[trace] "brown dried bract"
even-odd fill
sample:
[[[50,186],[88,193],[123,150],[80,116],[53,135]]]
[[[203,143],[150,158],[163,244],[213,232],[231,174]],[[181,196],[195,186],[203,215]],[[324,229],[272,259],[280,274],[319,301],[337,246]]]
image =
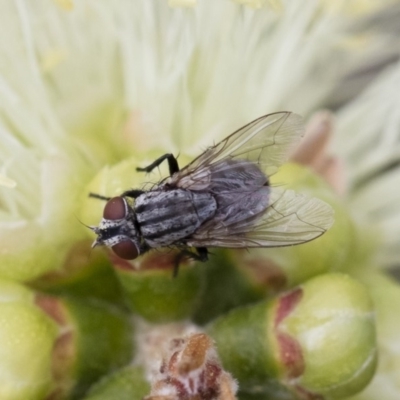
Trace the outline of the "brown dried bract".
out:
[[[237,389],[236,383],[229,373],[225,372],[222,367],[212,341],[210,337],[203,333],[196,333],[184,338],[175,339],[171,340],[169,349],[161,364],[160,369],[152,385],[151,394],[144,399],[146,400],[236,400],[235,394]]]

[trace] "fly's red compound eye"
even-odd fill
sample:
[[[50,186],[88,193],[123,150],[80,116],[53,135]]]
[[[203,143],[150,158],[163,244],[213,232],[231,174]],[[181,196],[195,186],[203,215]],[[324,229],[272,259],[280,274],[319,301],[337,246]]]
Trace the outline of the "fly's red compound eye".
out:
[[[114,251],[116,255],[123,259],[130,260],[137,258],[139,254],[139,252],[135,244],[130,240],[124,240],[112,246],[112,250]]]
[[[125,201],[122,197],[118,196],[120,197],[115,197],[109,200],[106,204],[103,212],[103,216],[105,219],[112,220],[116,220],[123,219],[126,215],[126,208]]]

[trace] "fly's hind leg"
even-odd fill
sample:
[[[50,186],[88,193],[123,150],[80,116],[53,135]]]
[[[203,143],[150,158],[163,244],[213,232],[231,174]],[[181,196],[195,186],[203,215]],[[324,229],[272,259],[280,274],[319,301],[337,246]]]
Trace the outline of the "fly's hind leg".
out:
[[[187,249],[182,250],[176,257],[174,265],[173,276],[175,278],[178,274],[179,267],[180,263],[185,256],[187,256],[197,261],[199,261],[204,262],[208,260],[208,249],[205,247],[196,247],[197,253],[189,250]]]
[[[163,155],[157,159],[152,163],[146,167],[142,168],[136,168],[136,171],[149,173],[150,172],[155,168],[159,166],[164,160],[167,160],[168,162],[170,177],[174,174],[179,171],[179,167],[177,159],[170,153],[168,153]]]

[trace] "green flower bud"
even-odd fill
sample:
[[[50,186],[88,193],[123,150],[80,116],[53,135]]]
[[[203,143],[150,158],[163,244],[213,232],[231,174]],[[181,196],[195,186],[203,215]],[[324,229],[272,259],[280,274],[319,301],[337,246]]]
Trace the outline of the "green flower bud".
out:
[[[30,286],[37,290],[50,294],[98,298],[111,302],[121,304],[123,303],[121,287],[111,266],[109,259],[104,252],[91,250],[91,241],[85,240],[75,244],[69,253],[62,268],[58,270],[45,275],[34,281],[30,282]]]
[[[371,303],[364,286],[343,274],[328,274],[311,279],[303,285],[272,300],[237,309],[211,323],[208,329],[209,333],[216,341],[218,350],[225,368],[239,380],[241,391],[266,393],[289,390],[299,397],[307,395],[334,398],[349,396],[361,390],[371,379],[375,370],[376,358],[375,328]]]
[[[57,325],[35,305],[33,293],[16,283],[0,280],[0,371],[0,398],[14,400],[36,400],[42,400],[51,388],[52,380],[51,368],[52,360],[52,351],[57,332]]]
[[[217,249],[212,251],[209,261],[203,265],[198,266],[204,276],[205,286],[192,320],[199,324],[203,324],[232,309],[241,305],[249,304],[262,299],[269,293],[278,291],[285,283],[285,278],[279,269],[270,264],[268,269],[266,265],[267,263],[264,258],[259,266],[256,262],[244,262],[248,256],[248,251],[237,251],[222,249]]]
[[[142,400],[142,398],[150,392],[150,385],[146,380],[144,376],[144,372],[141,367],[129,365],[103,378],[91,388],[88,394],[83,400],[112,400],[116,399],[121,400]]]
[[[376,311],[377,334],[379,354],[379,361],[376,373],[370,384],[361,393],[350,399],[355,400],[375,400],[380,398],[386,400],[398,400],[400,391],[400,353],[398,349],[400,326],[400,319],[398,309],[400,302],[400,286],[397,282],[381,273],[366,273],[360,274],[360,280],[366,285],[373,300]]]
[[[297,340],[300,346],[304,360],[305,369],[303,374],[298,378],[295,390],[303,390],[318,393],[330,398],[339,398],[351,395],[363,389],[370,381],[375,371],[377,358],[375,323],[371,300],[364,286],[348,276],[340,274],[328,274],[313,279],[303,285],[302,290],[303,295],[296,308],[279,323],[279,330]]]
[[[166,322],[184,319],[190,316],[194,311],[203,288],[201,268],[186,260],[180,262],[178,274],[175,278],[173,274],[177,252],[165,251],[152,251],[130,262],[120,259],[115,261],[115,269],[126,296],[126,300],[132,311],[152,322]]]
[[[71,370],[72,376],[77,382],[73,390],[73,397],[80,398],[83,392],[95,381],[101,376],[128,363],[132,359],[133,351],[132,326],[128,315],[113,306],[95,301],[80,301],[76,299],[69,298],[63,299],[69,318],[68,325],[70,324],[73,334],[74,361]]]
[[[84,300],[76,298],[59,298],[42,295],[37,295],[35,301],[59,326],[59,334],[54,347],[52,357],[52,372],[54,379],[52,397],[57,398],[69,397],[74,398],[80,398],[93,382],[103,375],[126,364],[131,360],[133,347],[132,328],[129,316],[114,306],[95,300]]]

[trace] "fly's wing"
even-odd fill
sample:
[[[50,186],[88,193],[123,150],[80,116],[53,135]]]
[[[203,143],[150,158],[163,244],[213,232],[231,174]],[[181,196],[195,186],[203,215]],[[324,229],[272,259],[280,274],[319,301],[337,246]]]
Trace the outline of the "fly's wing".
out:
[[[168,183],[174,186],[192,190],[207,190],[212,182],[213,176],[221,171],[229,170],[231,165],[239,166],[238,162],[244,162],[248,166],[251,162],[263,174],[269,176],[276,172],[279,166],[286,160],[291,149],[295,147],[302,136],[304,129],[302,119],[299,115],[289,112],[277,112],[259,118],[241,128],[214,146],[209,148],[193,161],[170,178]]]
[[[226,205],[225,210],[221,209],[216,217],[199,227],[197,231],[188,239],[188,245],[196,247],[225,247],[229,248],[258,247],[273,247],[288,246],[302,243],[312,240],[321,235],[333,224],[333,210],[329,205],[316,198],[310,198],[290,190],[282,190],[278,188],[264,187],[257,192],[244,194],[243,197],[238,196],[237,200]],[[257,206],[263,203],[269,204],[260,211]]]
[[[268,176],[276,172],[278,168],[286,159],[290,151],[299,141],[304,130],[301,116],[288,112],[279,112],[261,117],[238,130],[216,145],[209,148],[191,163],[170,178],[169,183],[178,187],[193,190],[206,190],[213,193],[218,205],[215,215],[196,230],[186,241],[188,245],[198,247],[228,247],[232,248],[251,247],[275,247],[293,245],[309,241],[323,234],[333,224],[333,212],[330,206],[317,199],[311,199],[290,190],[286,191],[268,186]]]

